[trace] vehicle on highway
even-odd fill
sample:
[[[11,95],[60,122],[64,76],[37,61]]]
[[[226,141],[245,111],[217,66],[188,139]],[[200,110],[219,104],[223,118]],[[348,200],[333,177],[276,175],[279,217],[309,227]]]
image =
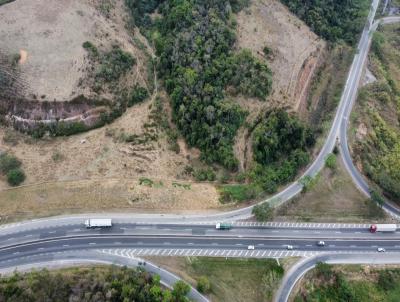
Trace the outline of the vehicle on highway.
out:
[[[216,223],[216,229],[223,230],[228,230],[232,228],[232,225],[229,223]]]
[[[250,250],[254,250],[255,249],[254,245],[249,245],[247,249]]]
[[[293,246],[291,245],[287,245],[287,250],[293,250]]]
[[[86,221],[85,219],[85,224],[86,228],[108,228],[112,227],[112,220],[110,219],[87,219]]]
[[[385,252],[386,251],[385,248],[382,248],[381,247],[377,248],[377,251],[380,252]]]
[[[322,246],[320,247],[325,246],[325,242],[323,241],[318,241],[317,244],[317,246]]]
[[[382,232],[395,232],[397,229],[397,225],[395,224],[372,224],[369,229],[371,233]]]

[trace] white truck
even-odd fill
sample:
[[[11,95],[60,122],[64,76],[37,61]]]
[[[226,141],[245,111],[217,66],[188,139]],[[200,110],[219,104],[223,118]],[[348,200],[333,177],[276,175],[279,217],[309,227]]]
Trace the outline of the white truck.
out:
[[[372,224],[370,227],[370,231],[371,233],[382,232],[395,232],[397,229],[397,225],[395,224]]]
[[[86,221],[85,219],[85,224],[86,228],[108,228],[112,227],[112,220],[110,219],[87,219]]]

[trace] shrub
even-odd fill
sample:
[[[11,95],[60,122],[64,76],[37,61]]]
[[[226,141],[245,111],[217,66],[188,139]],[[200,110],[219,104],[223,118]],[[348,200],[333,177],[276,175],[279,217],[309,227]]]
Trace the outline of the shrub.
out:
[[[7,179],[8,183],[12,186],[17,186],[22,183],[25,179],[26,178],[25,173],[19,168],[18,168],[10,170],[7,174]]]
[[[11,170],[19,168],[21,165],[21,163],[15,156],[7,154],[8,153],[4,153],[0,155],[0,171],[1,173],[6,174]]]
[[[131,106],[135,104],[140,103],[145,100],[148,96],[148,92],[146,88],[139,86],[136,85],[133,89],[131,93],[131,95],[128,102],[128,106]]]
[[[335,170],[337,165],[336,157],[335,154],[332,153],[330,154],[326,157],[325,162],[326,167],[330,168],[331,170]]]
[[[197,282],[197,290],[202,293],[209,293],[211,288],[211,285],[209,279],[205,276],[200,276]]]
[[[241,184],[237,184],[239,185],[225,185],[221,187],[220,192],[220,202],[222,203],[237,202],[241,202],[250,200],[255,198],[259,192],[259,188],[253,185]]]
[[[272,219],[274,215],[274,211],[270,204],[266,202],[262,203],[253,207],[252,213],[258,221],[268,221]]]
[[[87,50],[90,54],[96,56],[98,55],[98,51],[96,46],[90,42],[89,41],[85,41],[87,42],[84,42],[82,46],[83,46],[83,48]]]
[[[385,201],[381,194],[374,190],[371,190],[370,192],[371,200],[376,203],[381,207],[382,207],[385,202]]]
[[[113,81],[117,80],[131,68],[136,63],[136,59],[129,53],[122,50],[118,47],[116,47],[113,49],[104,55],[104,56],[101,60],[101,64],[97,73],[96,77],[101,79],[105,81]]]
[[[206,168],[208,169],[200,169],[194,172],[194,176],[197,181],[213,181],[216,179],[216,175],[214,171],[210,168]]]

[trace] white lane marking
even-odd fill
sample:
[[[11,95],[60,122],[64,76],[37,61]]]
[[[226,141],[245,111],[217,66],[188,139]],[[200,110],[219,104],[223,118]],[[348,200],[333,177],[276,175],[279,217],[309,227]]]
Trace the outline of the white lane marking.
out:
[[[63,247],[69,247],[69,245],[68,244],[64,244]]]
[[[97,244],[92,242],[90,243],[89,244],[89,245],[93,245]]]
[[[166,245],[170,245],[172,243],[168,242],[165,242],[162,244]]]

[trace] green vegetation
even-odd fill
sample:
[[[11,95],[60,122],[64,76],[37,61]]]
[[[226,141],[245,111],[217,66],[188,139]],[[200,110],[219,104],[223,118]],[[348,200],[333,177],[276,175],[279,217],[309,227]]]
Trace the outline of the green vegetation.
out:
[[[6,176],[9,185],[14,186],[20,185],[24,181],[26,177],[24,171],[20,168],[22,164],[20,160],[19,160],[14,156],[10,154],[6,153],[2,153],[1,155],[0,153],[0,173]]]
[[[139,86],[136,85],[133,89],[131,93],[130,100],[129,98],[128,106],[131,106],[135,104],[143,102],[148,96],[148,92],[146,88]]]
[[[208,168],[204,169],[199,169],[195,171],[194,172],[194,176],[197,181],[213,181],[216,179],[216,175],[212,168]]]
[[[260,188],[254,185],[250,184],[236,184],[232,185],[225,185],[221,186],[219,190],[220,192],[220,203],[240,202],[247,201],[251,199],[254,199],[260,193]]]
[[[373,269],[369,272],[364,271],[360,266],[353,266],[336,268],[328,264],[323,263],[319,263],[313,271],[309,273],[306,284],[302,286],[300,292],[294,299],[295,302],[318,302],[323,301],[336,302],[343,301],[362,302],[366,301],[373,302],[387,302],[400,300],[400,269]]]
[[[315,177],[309,176],[311,175],[306,175],[299,180],[299,183],[303,185],[302,192],[303,193],[311,191],[317,184],[319,180],[319,175],[318,173]]]
[[[24,181],[26,177],[24,172],[22,169],[18,168],[10,170],[7,174],[7,179],[8,183],[12,186],[16,186],[20,185]]]
[[[332,153],[328,155],[325,160],[325,166],[332,170],[335,170],[337,166],[337,159],[335,154]]]
[[[0,6],[11,2],[16,1],[14,0],[0,0]]]
[[[102,58],[100,58],[100,65],[98,70],[96,74],[96,78],[102,80],[106,82],[115,81],[117,80],[131,68],[136,63],[136,59],[129,53],[122,50],[117,46],[114,46],[112,50],[103,54]]]
[[[155,45],[156,53],[159,57],[158,72],[164,80],[167,91],[170,94],[173,112],[173,119],[182,135],[190,146],[197,146],[202,152],[202,159],[209,163],[216,162],[233,171],[237,168],[238,162],[233,153],[232,144],[237,131],[244,120],[246,113],[235,103],[227,98],[226,87],[232,93],[238,93],[259,98],[263,100],[269,95],[271,88],[271,73],[266,64],[253,57],[249,51],[244,50],[236,54],[232,50],[236,39],[234,30],[235,24],[231,10],[238,11],[248,2],[234,0],[214,1],[210,0],[202,1],[197,0],[165,1],[158,6],[160,1],[127,1],[127,3],[132,12],[133,18]],[[148,14],[154,11],[157,6],[161,17],[152,21]]]
[[[20,167],[22,163],[14,156],[10,154],[6,153],[2,153],[0,156],[0,172],[3,174],[5,174],[14,169],[16,169]]]
[[[184,272],[184,276],[189,276],[194,279],[192,283],[197,284],[207,276],[210,286],[209,295],[211,301],[218,302],[267,301],[272,301],[272,296],[278,287],[280,281],[283,276],[284,270],[274,259],[252,259],[195,257],[180,258],[181,263],[180,271]]]
[[[341,0],[332,1],[328,0],[311,0],[307,1],[299,0],[281,0],[287,7],[301,19],[316,33],[328,41],[335,42],[339,40],[343,40],[348,43],[353,44],[357,41],[357,34],[360,33],[366,21],[370,5],[370,0],[351,0],[353,1]]]
[[[85,41],[82,46],[84,46],[82,47],[88,51],[90,55],[95,57],[98,56],[99,52],[98,54],[98,50],[97,48],[94,44],[89,41]]]
[[[80,268],[49,272],[45,270],[22,274],[16,272],[11,276],[0,279],[0,301],[57,301],[61,302],[76,301],[85,301],[89,302],[102,301],[116,302],[129,301],[149,301],[182,302],[189,301],[186,296],[190,289],[188,285],[180,281],[175,284],[172,291],[163,288],[160,282],[159,276],[153,276],[146,272],[140,269],[132,269],[110,266],[112,267]]]
[[[253,148],[255,165],[250,173],[250,178],[267,193],[273,193],[277,190],[277,186],[293,180],[297,173],[299,168],[304,167],[309,161],[309,155],[306,150],[313,145],[315,141],[312,131],[295,117],[290,116],[285,110],[275,110],[266,114],[264,119],[255,127],[253,134]]]
[[[359,95],[358,102],[361,109],[356,109],[359,113],[355,122],[362,125],[366,130],[367,135],[364,135],[362,140],[358,140],[354,149],[356,155],[362,162],[364,171],[368,177],[380,186],[386,196],[396,201],[400,202],[400,128],[399,124],[400,116],[400,54],[399,50],[400,46],[399,25],[389,25],[383,27],[383,31],[375,33],[372,43],[370,57],[370,69],[378,80],[363,87]]]
[[[263,221],[263,222],[272,220],[274,216],[274,210],[268,202],[264,202],[264,203],[254,206],[252,213],[255,217],[257,221]]]
[[[211,289],[211,284],[209,280],[206,276],[201,276],[197,281],[197,290],[202,293],[209,293]]]

